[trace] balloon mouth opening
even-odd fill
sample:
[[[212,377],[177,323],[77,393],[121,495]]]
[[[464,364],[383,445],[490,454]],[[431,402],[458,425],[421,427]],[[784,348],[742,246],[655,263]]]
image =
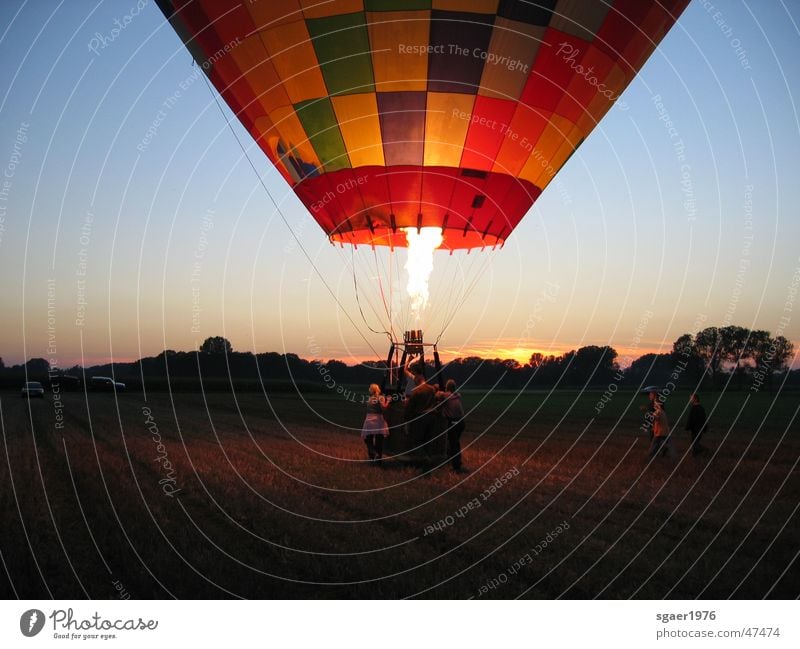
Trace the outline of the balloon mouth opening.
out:
[[[391,248],[408,248],[408,230],[418,231],[416,227],[403,228],[365,228],[329,233],[329,239],[333,244],[360,246],[383,246]],[[447,228],[435,227],[442,231],[442,242],[438,248],[451,251],[460,250],[468,250],[501,247],[505,244],[505,238],[471,229],[466,230],[459,228]]]

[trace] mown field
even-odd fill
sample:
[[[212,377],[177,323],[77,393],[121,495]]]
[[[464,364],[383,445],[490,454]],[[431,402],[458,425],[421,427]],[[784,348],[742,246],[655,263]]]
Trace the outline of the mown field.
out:
[[[467,393],[464,400],[472,410],[464,438],[466,474],[389,462],[383,468],[368,465],[358,432],[364,407],[333,394],[308,395],[243,393],[177,394],[64,394],[59,412],[50,397],[29,403],[8,391],[1,394],[3,447],[0,465],[0,511],[2,515],[0,591],[5,598],[166,598],[388,598],[411,597],[448,598],[726,598],[797,597],[800,593],[798,507],[800,503],[798,394],[733,392],[705,395],[704,403],[711,414],[710,456],[697,459],[686,454],[685,394],[672,394],[666,404],[675,429],[678,458],[647,461],[647,440],[639,430],[644,396],[618,392],[598,414],[595,410],[601,392]]]

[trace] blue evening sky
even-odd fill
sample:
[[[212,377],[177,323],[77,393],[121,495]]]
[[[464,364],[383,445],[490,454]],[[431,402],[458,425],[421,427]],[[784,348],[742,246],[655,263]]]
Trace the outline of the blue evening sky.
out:
[[[84,2],[5,2],[0,4],[0,165],[3,171],[0,200],[0,354],[7,364],[50,353],[61,365],[153,355],[165,348],[192,349],[208,335],[225,334],[239,350],[296,352],[302,356],[351,360],[385,352],[385,340],[367,329],[354,301],[350,251],[335,249],[239,125],[233,126],[291,227],[353,321],[348,320],[314,272],[245,158],[191,57],[152,1]],[[800,346],[800,302],[796,296],[800,265],[800,162],[798,2],[693,1],[624,95],[551,184],[502,250],[451,257],[437,252],[430,311],[423,326],[437,335],[446,318],[447,300],[478,278],[441,341],[450,354],[526,357],[533,350],[557,352],[587,344],[612,344],[625,358],[668,347],[679,335],[708,325],[734,324],[780,332]],[[371,251],[357,251],[363,306],[371,325],[378,294]],[[128,24],[112,38],[116,19]]]

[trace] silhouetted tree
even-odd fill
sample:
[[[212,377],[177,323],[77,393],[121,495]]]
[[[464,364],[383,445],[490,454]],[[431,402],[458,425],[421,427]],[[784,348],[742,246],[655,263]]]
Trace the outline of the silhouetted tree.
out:
[[[721,359],[720,340],[719,328],[715,327],[709,327],[700,331],[695,335],[694,344],[696,352],[703,362],[705,374],[711,378],[712,390],[715,385],[715,381],[719,368]]]
[[[199,349],[200,352],[208,354],[230,354],[233,350],[230,342],[226,338],[219,336],[214,336],[206,339],[202,344]]]
[[[39,379],[43,378],[47,375],[50,368],[49,362],[43,358],[32,358],[25,363],[25,371],[29,377],[39,378]]]
[[[600,382],[604,383],[611,380],[613,375],[619,368],[616,361],[618,354],[616,350],[609,346],[592,346],[581,347],[577,352],[576,359],[579,365],[586,368],[587,376],[586,380],[596,383]]]
[[[685,363],[685,368],[682,373],[684,378],[691,383],[696,383],[702,378],[704,369],[703,361],[699,355],[696,348],[694,339],[691,334],[686,333],[678,337],[673,344],[672,356],[675,364],[681,363]]]
[[[625,372],[625,379],[627,383],[632,383],[639,387],[643,387],[649,385],[665,385],[670,379],[671,375],[675,370],[678,356],[672,353],[668,354],[660,354],[650,353],[642,356],[632,362]]]
[[[774,372],[781,372],[787,368],[789,359],[793,356],[794,350],[793,344],[783,336],[770,337],[768,332],[759,332],[754,346],[752,356],[754,364],[754,385],[760,385],[766,379],[768,387],[772,389],[772,380]]]
[[[738,380],[738,386],[740,389],[744,370],[751,352],[750,339],[750,330],[737,326],[731,325],[718,329],[719,337],[719,350],[721,363],[728,363],[731,367],[731,372]]]
[[[686,333],[676,339],[673,344],[673,354],[684,356],[686,357],[697,354],[695,347],[694,340],[690,334]]]
[[[771,339],[770,349],[774,348],[773,365],[774,371],[784,371],[788,366],[788,361],[794,354],[794,344],[781,335]]]
[[[561,360],[561,367],[564,378],[568,384],[577,385],[604,383],[610,381],[614,373],[618,368],[616,360],[618,354],[613,348],[606,346],[601,347],[590,345],[566,353]]]
[[[325,365],[330,372],[343,372],[347,370],[348,366],[343,362],[335,359],[332,359],[327,361]]]

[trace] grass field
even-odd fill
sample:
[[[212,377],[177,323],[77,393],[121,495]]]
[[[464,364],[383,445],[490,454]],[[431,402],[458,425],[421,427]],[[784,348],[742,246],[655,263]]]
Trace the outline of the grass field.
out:
[[[382,468],[368,465],[358,432],[364,407],[325,393],[302,398],[291,394],[147,394],[65,394],[60,409],[49,398],[28,402],[9,392],[0,395],[4,456],[0,466],[2,520],[0,590],[4,597],[111,598],[120,597],[376,598],[421,597],[448,598],[657,598],[798,597],[800,588],[798,507],[800,503],[798,394],[729,392],[704,396],[711,419],[709,458],[688,457],[684,427],[686,394],[672,394],[666,404],[675,429],[678,458],[647,461],[647,438],[640,432],[642,396],[620,392],[597,414],[598,392],[464,394],[471,411],[463,443],[467,475],[391,462]]]

